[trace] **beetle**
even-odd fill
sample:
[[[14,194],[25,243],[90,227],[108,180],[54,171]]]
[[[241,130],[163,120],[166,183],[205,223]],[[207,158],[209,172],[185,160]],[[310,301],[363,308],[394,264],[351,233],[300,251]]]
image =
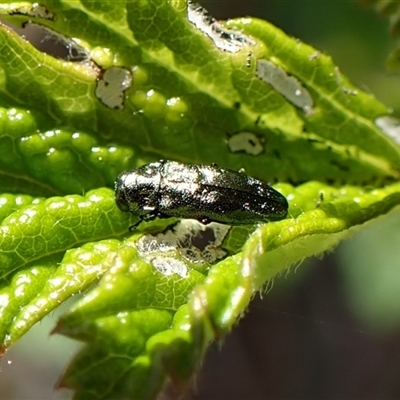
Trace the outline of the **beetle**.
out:
[[[195,219],[204,224],[215,222],[232,225],[245,225],[284,219],[287,215],[288,203],[285,197],[267,184],[244,174],[230,169],[221,168],[215,164],[209,165],[186,164],[174,161],[160,160],[156,162],[147,164],[135,169],[121,173],[115,181],[115,197],[116,203],[120,210],[139,216],[139,221],[130,228],[135,228],[143,221],[150,221],[156,218],[166,218],[173,217]]]

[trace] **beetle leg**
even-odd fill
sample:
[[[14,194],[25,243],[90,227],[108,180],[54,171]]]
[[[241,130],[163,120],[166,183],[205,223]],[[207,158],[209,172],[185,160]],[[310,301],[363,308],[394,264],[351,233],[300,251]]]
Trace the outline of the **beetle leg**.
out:
[[[146,214],[142,216],[142,219],[147,222],[156,219],[158,217],[160,217],[160,214],[158,210],[157,209],[153,209],[153,210]]]
[[[158,211],[156,217],[162,219],[167,219],[172,217],[168,215]]]
[[[152,210],[152,211],[147,214],[139,216],[139,220],[133,225],[129,227],[129,230],[132,231],[138,227],[143,221],[146,222],[152,221],[158,217],[160,217],[160,213],[155,209]]]
[[[137,228],[143,221],[144,219],[143,220],[142,216],[140,216],[138,221],[134,224],[129,227],[129,231],[131,232]]]

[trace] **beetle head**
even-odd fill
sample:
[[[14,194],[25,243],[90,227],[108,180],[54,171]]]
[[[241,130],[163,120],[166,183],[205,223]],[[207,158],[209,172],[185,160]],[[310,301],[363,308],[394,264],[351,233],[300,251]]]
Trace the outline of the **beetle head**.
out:
[[[115,183],[115,200],[117,205],[120,210],[126,212],[130,211],[130,208],[128,200],[126,195],[128,189],[125,181],[129,172],[125,172],[121,174],[120,174],[116,180]]]
[[[148,214],[152,211],[156,210],[158,206],[159,190],[161,176],[158,163],[154,163],[129,171],[125,172],[119,175],[115,183],[115,197],[116,203],[120,210],[133,213],[133,214],[142,215]]]

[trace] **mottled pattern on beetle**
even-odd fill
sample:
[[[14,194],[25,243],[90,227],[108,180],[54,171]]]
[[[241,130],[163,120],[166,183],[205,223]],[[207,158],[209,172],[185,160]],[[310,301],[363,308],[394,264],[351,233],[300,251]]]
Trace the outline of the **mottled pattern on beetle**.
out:
[[[216,166],[198,165],[191,165],[170,161],[159,161],[121,174],[116,181],[116,203],[122,211],[129,211],[137,215],[142,219],[149,220],[159,217],[163,218],[172,217],[196,219],[204,223],[208,223],[212,221],[235,225],[253,224],[259,222],[283,219],[287,214],[288,205],[286,199],[278,192],[265,183],[238,172]]]

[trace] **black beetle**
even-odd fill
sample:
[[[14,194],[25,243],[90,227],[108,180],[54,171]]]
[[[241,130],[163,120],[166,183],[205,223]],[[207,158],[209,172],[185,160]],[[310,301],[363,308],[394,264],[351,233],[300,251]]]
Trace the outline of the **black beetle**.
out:
[[[248,176],[243,173],[213,165],[201,165],[187,164],[171,161],[160,160],[120,174],[115,183],[115,195],[117,206],[123,211],[138,215],[140,219],[131,229],[138,226],[141,222],[155,219],[172,217],[196,219],[203,224],[207,224],[213,221],[231,225],[244,225],[283,219],[287,216],[288,204],[286,198],[267,184]]]

